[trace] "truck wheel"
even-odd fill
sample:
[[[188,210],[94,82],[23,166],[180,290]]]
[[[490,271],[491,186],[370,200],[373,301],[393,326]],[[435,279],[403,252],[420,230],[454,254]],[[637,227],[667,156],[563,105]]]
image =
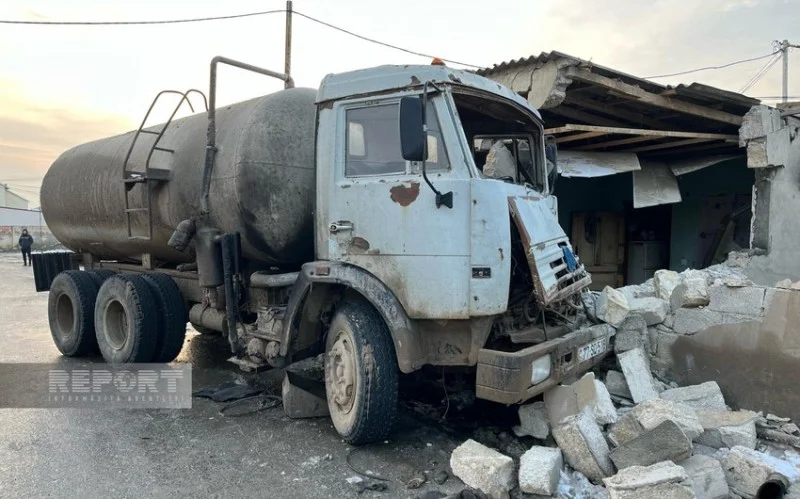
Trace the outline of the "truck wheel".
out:
[[[133,275],[117,275],[106,280],[98,292],[94,316],[97,342],[104,359],[111,364],[121,364],[150,362],[153,358],[158,337],[159,316],[156,301],[148,285],[142,277]]]
[[[92,279],[95,283],[98,288],[99,289],[106,280],[112,276],[117,275],[115,271],[108,269],[98,269],[89,271],[87,273]]]
[[[185,305],[180,290],[175,282],[168,276],[158,273],[154,273],[143,276],[155,298],[160,320],[159,334],[153,362],[165,363],[173,361],[181,351],[185,338],[186,325],[188,318]]]
[[[97,349],[97,344],[93,319],[98,287],[92,279],[86,272],[74,270],[60,272],[52,282],[49,293],[48,304],[48,314],[50,329],[55,345],[62,354],[66,356],[76,357],[88,355]]]
[[[398,369],[393,341],[381,316],[369,304],[360,302],[347,302],[338,308],[331,322],[326,341],[325,370],[325,382],[327,399],[332,421],[339,434],[350,444],[364,444],[384,439],[390,432],[397,413],[398,383]]]

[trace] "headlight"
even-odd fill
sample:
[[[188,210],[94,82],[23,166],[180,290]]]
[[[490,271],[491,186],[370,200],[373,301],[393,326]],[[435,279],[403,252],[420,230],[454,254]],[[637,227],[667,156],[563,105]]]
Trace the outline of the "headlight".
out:
[[[531,384],[536,385],[544,381],[550,377],[552,368],[551,356],[548,354],[532,362]]]

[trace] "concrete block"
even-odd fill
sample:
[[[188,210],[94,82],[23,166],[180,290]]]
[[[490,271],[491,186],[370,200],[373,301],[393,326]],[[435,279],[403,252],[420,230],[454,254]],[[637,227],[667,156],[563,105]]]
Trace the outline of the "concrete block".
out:
[[[670,307],[673,312],[681,308],[694,308],[709,305],[708,285],[706,278],[691,278],[685,279],[679,285],[675,287],[670,298]]]
[[[690,440],[695,440],[704,430],[694,409],[686,405],[657,398],[643,402],[633,409],[632,413],[643,427],[646,430],[651,430],[665,421],[673,421],[679,426]]]
[[[507,493],[516,486],[516,471],[513,459],[470,439],[466,441],[454,450],[450,458],[450,465],[453,473],[467,485],[473,488],[478,489],[487,494],[499,497]]]
[[[608,391],[611,394],[629,399],[632,399],[628,385],[623,373],[613,370],[609,370],[606,374],[605,384]]]
[[[629,308],[628,303],[624,295],[620,292],[613,288],[606,286],[599,296],[596,303],[596,312],[598,319],[613,326],[619,326],[628,314]]]
[[[610,427],[607,433],[609,440],[617,447],[624,445],[646,432],[645,430],[631,411],[618,417],[618,421]]]
[[[698,409],[697,414],[700,422],[704,429],[703,433],[694,440],[698,443],[719,449],[740,446],[751,449],[755,449],[757,440],[755,421],[758,416],[754,411],[731,411],[716,409]]]
[[[549,420],[554,426],[569,416],[578,414],[586,408],[593,409],[596,398],[596,394],[593,373],[586,373],[581,379],[570,385],[559,385],[545,392],[543,397],[548,413]]]
[[[669,461],[665,461],[645,467],[641,466],[632,466],[621,471],[612,477],[603,480],[611,499],[694,499],[694,494],[691,481],[684,469]]]
[[[737,446],[722,454],[720,461],[728,484],[732,492],[746,498],[754,498],[760,486],[773,474],[780,474],[787,478],[789,483],[795,483],[800,479],[797,468],[793,464],[781,459],[773,457],[767,454],[743,447]]]
[[[670,304],[665,300],[659,298],[652,297],[648,298],[639,298],[629,302],[630,314],[640,314],[644,319],[647,326],[650,326],[662,323],[670,312]]]
[[[757,317],[763,316],[763,307],[766,288],[754,286],[750,287],[731,287],[714,285],[709,288],[710,303],[708,308],[712,311]]]
[[[727,409],[723,395],[719,386],[715,381],[703,382],[702,384],[676,388],[667,390],[661,393],[660,397],[665,400],[682,403],[696,409],[718,409],[725,410]]]
[[[287,371],[282,384],[282,398],[284,411],[288,417],[297,419],[304,418],[324,417],[329,415],[329,410],[326,398],[325,388],[323,383],[299,375],[293,372]]]
[[[782,280],[777,282],[775,286],[776,288],[785,289],[791,289],[793,284],[792,280],[790,279],[784,279]]]
[[[640,403],[649,399],[658,398],[658,394],[655,389],[646,356],[644,351],[640,348],[619,354],[617,357],[631,393],[632,399],[635,403]]]
[[[647,335],[647,325],[643,317],[637,314],[629,314],[626,318],[617,328],[616,334],[614,338],[614,349],[615,353],[620,353],[637,348],[649,349],[649,338]]]
[[[671,421],[665,421],[653,429],[645,432],[626,443],[619,446],[610,453],[610,457],[617,469],[621,470],[633,466],[647,466],[664,461],[679,462],[692,456],[692,443],[675,422]]]
[[[587,476],[591,481],[598,483],[604,478],[613,474],[614,470],[613,465],[608,455],[610,450],[601,430],[590,410],[586,409],[577,415],[569,417],[553,428],[553,435],[565,458],[571,467]]]
[[[563,459],[561,451],[555,448],[537,446],[530,449],[521,456],[519,470],[519,486],[521,491],[530,494],[537,494],[545,496],[554,496],[557,489],[561,470],[563,466]]]
[[[603,425],[611,424],[616,422],[618,418],[617,412],[606,387],[601,381],[594,379],[595,391],[596,396],[593,408],[593,413],[598,424]]]
[[[616,289],[624,295],[626,299],[629,303],[637,299],[651,297],[655,297],[654,290],[652,286],[648,287],[641,285],[631,285],[622,287]]]
[[[721,312],[706,308],[701,309],[697,308],[692,309],[688,308],[680,308],[674,311],[672,328],[676,334],[691,335],[701,331],[705,330],[714,325],[723,323],[723,317]],[[714,289],[713,285],[710,289]]]
[[[546,406],[543,401],[538,401],[533,403],[521,406],[518,411],[520,422],[520,431],[518,436],[528,435],[541,440],[546,439],[550,433],[550,425]]]
[[[726,499],[729,495],[729,489],[721,463],[716,459],[712,457],[701,455],[696,455],[678,463],[686,472],[693,484],[693,489],[697,499]]]
[[[674,289],[681,281],[680,275],[674,271],[661,269],[655,272],[653,281],[655,289],[655,296],[664,300],[669,300]]]

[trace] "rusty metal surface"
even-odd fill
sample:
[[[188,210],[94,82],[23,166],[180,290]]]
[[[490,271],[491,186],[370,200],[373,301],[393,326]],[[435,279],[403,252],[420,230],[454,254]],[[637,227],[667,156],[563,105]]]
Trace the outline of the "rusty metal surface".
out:
[[[218,109],[217,153],[210,194],[213,224],[227,232],[241,232],[244,257],[274,264],[295,265],[313,258],[313,240],[315,91],[308,89],[290,89]],[[206,113],[173,121],[160,143],[176,152],[152,157],[152,167],[171,171],[171,180],[152,187],[153,233],[150,241],[127,238],[123,188],[119,172],[134,136],[133,132],[77,146],[61,155],[54,163],[42,181],[42,212],[53,234],[69,249],[90,252],[104,259],[140,259],[141,253],[151,253],[158,261],[187,262],[193,260],[193,250],[181,254],[167,246],[168,239],[179,222],[198,214],[206,140]],[[151,139],[141,138],[130,160],[132,164],[144,166]],[[132,223],[142,233],[148,218],[132,215]],[[131,199],[143,202],[145,198],[142,191],[131,191]]]

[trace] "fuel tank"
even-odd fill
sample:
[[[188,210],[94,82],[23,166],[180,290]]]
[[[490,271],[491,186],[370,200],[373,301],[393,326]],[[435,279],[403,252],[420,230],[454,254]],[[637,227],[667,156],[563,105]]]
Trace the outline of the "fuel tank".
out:
[[[127,167],[122,166],[134,140],[135,131],[80,145],[62,154],[51,166],[44,178],[41,190],[42,211],[49,228],[61,243],[76,252],[87,252],[106,260],[140,260],[145,252],[159,260],[176,263],[194,261],[194,245],[179,253],[166,244],[179,221],[198,216],[206,146],[207,112],[172,121],[157,146],[174,152],[154,150],[148,167],[160,172],[160,179],[136,184],[127,192],[123,179],[123,169],[144,174],[146,159],[156,139],[157,134],[141,133],[134,146]],[[315,89],[289,89],[217,109],[216,142],[217,149],[210,190],[209,203],[212,224],[224,232],[240,232],[244,258],[268,265],[291,266],[313,259],[313,210],[315,195]],[[146,129],[159,133],[163,124]],[[126,216],[125,195],[131,210]]]

